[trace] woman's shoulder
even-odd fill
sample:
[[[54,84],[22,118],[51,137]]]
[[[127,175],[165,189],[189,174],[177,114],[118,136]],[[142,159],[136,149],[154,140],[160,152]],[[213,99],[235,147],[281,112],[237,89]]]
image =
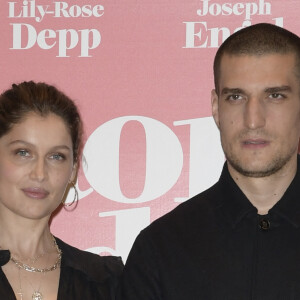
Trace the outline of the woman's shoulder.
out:
[[[102,256],[85,251],[79,249],[68,244],[57,238],[56,239],[57,243],[62,252],[62,266],[69,267],[82,272],[86,274],[87,276],[92,278],[97,281],[104,281],[110,278],[116,278],[120,276],[122,272],[123,268],[123,263],[121,257],[111,256]]]

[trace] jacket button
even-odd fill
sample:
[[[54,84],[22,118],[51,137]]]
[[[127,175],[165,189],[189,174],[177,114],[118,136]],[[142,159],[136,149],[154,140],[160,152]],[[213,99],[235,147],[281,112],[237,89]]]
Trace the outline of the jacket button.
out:
[[[264,218],[260,220],[259,225],[262,230],[268,230],[270,227],[270,221],[267,219]]]

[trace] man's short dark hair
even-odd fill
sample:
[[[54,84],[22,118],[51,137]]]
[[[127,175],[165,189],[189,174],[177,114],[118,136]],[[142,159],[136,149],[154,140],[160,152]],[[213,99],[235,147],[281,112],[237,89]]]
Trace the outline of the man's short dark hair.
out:
[[[235,55],[253,55],[258,56],[266,54],[282,54],[295,53],[296,57],[296,68],[297,76],[300,76],[300,38],[292,32],[272,24],[264,23],[260,23],[242,29],[233,34],[227,39],[224,42],[217,51],[214,61],[214,80],[216,93],[219,95],[219,89],[220,67],[222,58],[224,54]]]

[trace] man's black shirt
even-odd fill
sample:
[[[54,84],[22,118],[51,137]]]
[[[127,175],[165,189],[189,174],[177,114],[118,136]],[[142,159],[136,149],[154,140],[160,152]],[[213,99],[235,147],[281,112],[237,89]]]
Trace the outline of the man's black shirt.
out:
[[[180,205],[171,212],[154,222],[147,228],[140,233],[135,242],[126,264],[122,279],[120,299],[125,300],[263,300],[285,300],[300,299],[300,165],[298,157],[298,171],[292,182],[279,202],[264,216],[258,215],[256,209],[249,201],[232,179],[225,164],[219,181],[211,188]]]

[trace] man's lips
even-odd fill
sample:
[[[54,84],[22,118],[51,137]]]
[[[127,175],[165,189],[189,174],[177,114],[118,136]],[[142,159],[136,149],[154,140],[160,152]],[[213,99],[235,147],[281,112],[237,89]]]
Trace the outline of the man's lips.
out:
[[[29,187],[31,188],[26,188],[22,189],[25,195],[31,198],[39,199],[43,199],[47,197],[49,193],[48,191],[42,188],[34,187]]]
[[[271,143],[267,140],[261,139],[245,139],[247,140],[243,140],[242,143],[243,147],[252,149],[256,149],[265,147],[269,145]]]

